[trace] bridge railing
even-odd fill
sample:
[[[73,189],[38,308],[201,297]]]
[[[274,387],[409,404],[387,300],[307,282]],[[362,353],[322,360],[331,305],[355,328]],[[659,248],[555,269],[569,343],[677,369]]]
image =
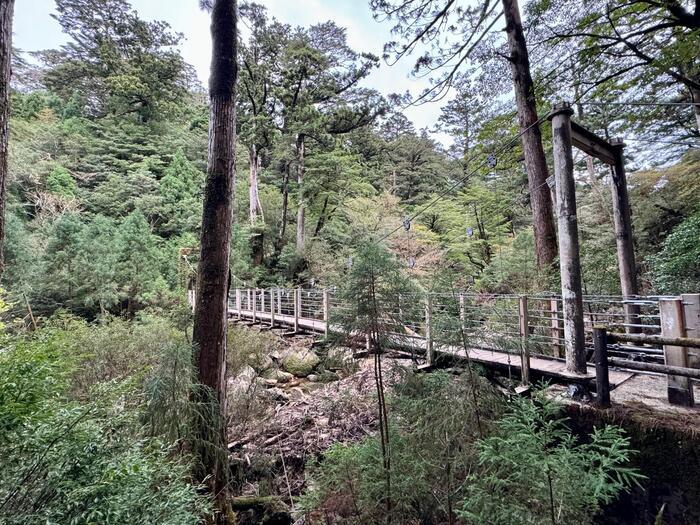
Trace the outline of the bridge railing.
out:
[[[456,293],[425,293],[399,297],[390,316],[400,320],[398,332],[390,334],[398,342],[414,342],[413,347],[425,352],[428,363],[432,363],[441,346],[461,346],[464,342],[471,348],[491,349],[520,356],[523,376],[527,374],[529,355],[563,359],[565,345],[561,296],[553,294],[528,295]],[[697,339],[700,335],[700,294],[687,294],[679,297],[665,296],[584,296],[584,328],[586,339],[587,360],[592,361],[595,345],[595,327],[604,326],[608,335],[606,350],[611,360],[642,361],[651,365],[700,369],[700,349],[682,345],[668,344],[668,337]],[[276,289],[232,289],[229,305],[232,314],[240,316],[244,312],[255,321],[264,319],[272,325],[283,321],[297,329],[305,328],[328,334],[332,312],[347,308],[334,291],[315,288]],[[669,385],[681,385],[687,398],[692,398],[692,381],[669,376]],[[674,399],[684,399],[675,394]]]

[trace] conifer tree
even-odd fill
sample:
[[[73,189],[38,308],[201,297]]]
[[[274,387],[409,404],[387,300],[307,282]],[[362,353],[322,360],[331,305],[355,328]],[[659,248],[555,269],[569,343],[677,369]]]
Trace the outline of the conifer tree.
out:
[[[12,51],[12,24],[14,0],[3,0],[0,4],[0,277],[1,279],[4,268],[3,250],[5,234],[5,208],[8,162],[9,121],[10,115],[10,86]]]
[[[218,523],[230,522],[227,502],[229,469],[225,442],[227,423],[226,382],[226,363],[227,307],[231,273],[229,263],[231,239],[232,210],[235,182],[236,102],[236,84],[238,75],[237,54],[237,0],[213,0],[211,8],[212,59],[209,86],[210,108],[209,155],[205,185],[197,288],[194,317],[193,340],[195,347],[195,363],[200,387],[195,394],[195,400],[200,405],[199,416],[195,421],[193,444],[199,465],[196,474],[201,481],[206,480],[220,510]]]
[[[343,340],[363,343],[366,341],[374,362],[374,375],[378,407],[378,416],[385,490],[384,495],[387,523],[391,523],[392,505],[390,434],[382,356],[389,348],[393,334],[402,333],[404,329],[404,323],[416,315],[410,299],[415,295],[416,289],[402,272],[395,259],[383,248],[370,241],[360,249],[345,280],[345,284],[340,292],[340,301],[348,307],[340,309],[333,323],[341,327]]]

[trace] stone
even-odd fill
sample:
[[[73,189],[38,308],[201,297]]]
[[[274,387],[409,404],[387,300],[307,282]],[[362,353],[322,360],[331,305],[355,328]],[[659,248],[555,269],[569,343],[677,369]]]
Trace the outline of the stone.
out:
[[[282,366],[284,370],[298,377],[307,377],[320,362],[320,358],[312,350],[303,350],[301,351],[291,352],[282,359]]]
[[[236,376],[228,379],[228,391],[235,396],[241,397],[249,393],[254,387],[256,381],[257,375],[256,371],[250,365],[244,365]]]
[[[247,361],[252,368],[258,372],[261,372],[270,369],[274,365],[273,361],[270,356],[266,354],[262,354],[250,353],[247,357]]]
[[[313,374],[309,374],[307,377],[307,379],[311,382],[318,382],[320,379],[319,375]]]
[[[286,402],[290,400],[291,396],[286,393],[285,391],[278,387],[272,387],[263,391],[263,395],[268,398],[274,401],[282,402]]]
[[[275,380],[277,383],[284,384],[288,383],[293,380],[295,376],[288,372],[281,370],[277,368],[272,368],[262,371],[261,376],[266,379]]]

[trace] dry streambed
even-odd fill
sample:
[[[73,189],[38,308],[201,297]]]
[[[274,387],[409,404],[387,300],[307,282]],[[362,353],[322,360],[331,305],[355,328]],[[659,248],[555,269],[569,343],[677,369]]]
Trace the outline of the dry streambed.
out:
[[[286,502],[303,492],[305,485],[304,468],[334,443],[353,442],[376,430],[376,410],[374,373],[371,359],[353,359],[351,350],[343,347],[313,347],[313,338],[304,336],[283,337],[281,331],[259,332],[255,329],[235,327],[230,349],[239,349],[239,359],[228,366],[232,370],[229,380],[229,453],[237,490],[242,495],[260,499],[264,508],[270,501],[268,496],[277,496]],[[403,368],[399,362],[387,358],[385,366],[385,383],[391,384],[398,380]],[[283,518],[261,508],[262,512],[270,515],[268,523],[285,523]],[[252,519],[262,520],[259,511]]]

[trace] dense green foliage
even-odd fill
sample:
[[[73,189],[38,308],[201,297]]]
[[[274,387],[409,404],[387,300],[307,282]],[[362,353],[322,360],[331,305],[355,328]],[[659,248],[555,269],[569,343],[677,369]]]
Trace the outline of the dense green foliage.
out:
[[[293,284],[314,278],[319,285],[337,285],[347,270],[346,260],[369,239],[389,235],[382,243],[410,268],[408,274],[423,280],[439,268],[451,267],[459,277],[458,286],[505,292],[550,289],[555,280],[536,270],[526,181],[518,146],[499,154],[497,167],[489,169],[483,160],[517,129],[509,105],[490,102],[489,77],[454,78],[455,96],[445,104],[438,127],[455,142],[449,149],[434,141],[426,130],[416,130],[401,112],[404,97],[384,97],[359,85],[377,65],[376,57],[350,49],[344,30],[331,22],[298,29],[272,18],[261,5],[243,4],[240,13],[253,30],[242,42],[236,217],[232,247],[232,270],[238,284]],[[60,0],[56,16],[70,40],[64,48],[39,53],[40,67],[18,57],[13,84],[7,244],[7,287],[16,298],[23,292],[37,315],[49,315],[58,307],[89,318],[106,313],[132,315],[146,306],[170,307],[194,279],[207,137],[207,110],[203,94],[177,49],[180,38],[163,22],[142,22],[124,0]],[[676,167],[630,174],[632,204],[642,280],[648,292],[671,290],[650,268],[658,268],[665,237],[681,222],[697,212],[699,180],[697,155],[674,147]],[[588,293],[619,292],[608,181],[600,167],[594,167],[578,184],[584,284]],[[401,218],[430,204],[405,232],[401,227]],[[305,241],[299,248],[294,229],[303,208]],[[463,176],[466,181],[435,201],[431,200]],[[258,206],[250,207],[251,182],[257,187]],[[681,286],[692,292],[696,281],[690,277]],[[532,5],[536,13],[548,13],[549,5]],[[256,165],[256,178],[241,176]],[[117,17],[94,15],[109,12],[120,13]]]
[[[381,435],[334,445],[314,467],[303,503],[313,517],[347,523],[397,522],[540,523],[585,523],[639,477],[627,467],[630,444],[618,428],[604,427],[587,436],[574,436],[553,404],[544,399],[504,401],[472,367],[459,379],[443,374],[407,375],[392,392],[383,385],[381,355],[392,332],[420,331],[423,305],[412,297],[420,290],[441,291],[447,299],[434,313],[431,328],[452,346],[466,343],[454,290],[513,293],[556,289],[557,276],[536,268],[528,184],[518,140],[503,148],[518,130],[497,4],[461,6],[456,2],[371,0],[376,13],[393,12],[397,41],[387,44],[387,56],[403,56],[424,45],[415,72],[435,75],[422,100],[446,98],[435,129],[416,129],[402,111],[409,98],[368,88],[380,58],[352,47],[345,29],[331,21],[300,28],[272,18],[263,5],[242,1],[237,112],[237,171],[231,264],[232,286],[336,286],[347,310],[335,309],[333,322],[344,328],[343,341],[373,346]],[[10,300],[0,338],[0,521],[7,523],[196,524],[209,512],[209,503],[190,480],[194,465],[185,445],[192,419],[210,406],[193,406],[189,309],[182,302],[195,282],[209,122],[206,93],[178,49],[183,37],[162,21],[144,21],[126,0],[57,0],[55,17],[69,41],[62,48],[14,55],[7,192],[4,284]],[[689,2],[532,0],[522,5],[540,115],[562,96],[576,101],[577,118],[603,137],[627,134],[628,179],[642,294],[696,292],[700,284],[700,158],[697,148],[699,113],[686,105],[617,106],[612,103],[642,99],[685,103],[700,100],[697,17]],[[620,293],[608,168],[576,154],[576,189],[585,293]],[[277,340],[232,330],[227,361],[231,372],[258,367]],[[233,388],[230,408],[244,432],[264,410]],[[422,35],[419,28],[437,14],[440,23]],[[550,132],[543,123],[544,148],[550,156]]]
[[[166,319],[146,318],[134,323],[112,320],[95,327],[69,317],[57,317],[32,335],[4,336],[0,365],[0,444],[5,452],[0,460],[0,520],[4,523],[138,524],[151,522],[176,525],[197,524],[208,511],[208,502],[190,481],[191,465],[187,455],[175,454],[181,444],[171,431],[175,414],[183,415],[178,399],[188,400],[190,357],[185,358],[178,374],[161,368],[184,350],[191,352],[182,337]],[[176,388],[162,383],[172,376],[180,379]]]
[[[542,524],[590,524],[601,506],[615,500],[619,493],[641,479],[639,473],[628,466],[630,455],[629,441],[618,427],[610,426],[595,429],[587,442],[580,442],[566,426],[566,422],[557,403],[540,395],[534,402],[520,398],[513,400],[508,413],[497,422],[495,434],[477,443],[479,468],[466,478],[466,496],[458,513],[469,523],[509,524],[513,523]]]
[[[407,523],[419,520],[429,523],[443,523],[458,515],[469,524],[553,523],[570,524],[589,523],[601,507],[641,478],[636,471],[629,467],[629,442],[618,427],[608,426],[596,430],[587,442],[582,442],[568,429],[557,405],[543,398],[532,400],[517,398],[503,412],[503,404],[482,378],[476,375],[481,413],[487,423],[482,436],[477,432],[475,405],[471,402],[470,385],[466,375],[457,380],[443,372],[427,375],[408,375],[390,398],[392,425],[391,447],[394,473],[392,521]],[[339,444],[331,448],[313,470],[311,491],[304,496],[303,503],[314,515],[335,523],[381,523],[385,521],[380,446],[375,436],[354,444]],[[556,519],[550,519],[553,504]]]

